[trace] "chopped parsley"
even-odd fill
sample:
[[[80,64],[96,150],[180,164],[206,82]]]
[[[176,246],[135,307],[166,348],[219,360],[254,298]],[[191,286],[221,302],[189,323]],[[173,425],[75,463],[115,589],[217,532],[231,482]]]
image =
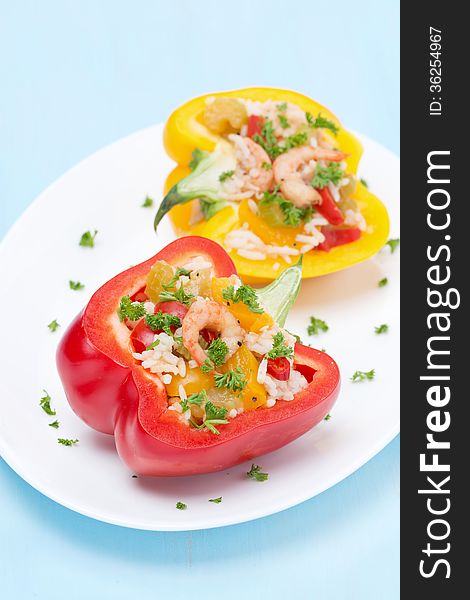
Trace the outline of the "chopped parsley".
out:
[[[202,390],[201,392],[192,394],[186,399],[179,401],[183,412],[186,412],[191,404],[199,406],[204,402],[208,401],[206,390]]]
[[[324,418],[325,421],[327,421],[331,419],[331,415],[328,413]]]
[[[287,101],[279,104],[276,107],[279,112],[286,112],[288,107]]]
[[[190,271],[184,268],[180,267],[179,266],[176,270],[175,274],[170,281],[166,284],[162,284],[162,287],[167,290],[173,288],[181,275],[185,276],[189,276],[190,275]]]
[[[207,357],[205,361],[201,366],[202,373],[208,373],[212,371],[215,367],[220,367],[224,362],[226,356],[228,352],[228,345],[220,338],[216,338],[218,339],[213,340],[209,346],[206,351]]]
[[[297,207],[278,193],[279,188],[278,186],[271,192],[267,191],[263,193],[263,197],[260,202],[261,205],[270,205],[274,203],[277,203],[282,212],[284,217],[283,221],[285,225],[295,227],[299,226],[302,221],[307,221],[311,218],[313,210],[312,207],[301,208]]]
[[[375,332],[376,334],[380,334],[388,332],[389,328],[390,327],[386,324],[382,324],[380,325],[375,327]]]
[[[55,332],[60,326],[60,325],[56,319],[55,319],[49,323],[48,326],[48,327],[51,332]]]
[[[267,162],[263,162],[261,166],[262,166],[263,169],[268,171],[272,170],[272,163]]]
[[[332,121],[324,117],[320,113],[315,119],[310,112],[306,112],[305,115],[308,125],[313,128],[320,128],[329,129],[335,136],[339,131],[338,126]]]
[[[198,148],[195,148],[192,152],[192,158],[190,162],[188,163],[188,167],[193,171],[194,171],[201,161],[209,155],[209,153]]]
[[[60,424],[58,420],[56,420],[54,421],[50,423],[49,422],[49,426],[54,428],[57,429],[58,429]]]
[[[172,335],[171,327],[177,328],[181,327],[181,322],[180,318],[176,315],[165,313],[161,311],[155,314],[147,314],[145,318],[147,324],[153,331],[162,330],[168,335]]]
[[[310,323],[307,329],[308,335],[318,335],[319,332],[328,332],[329,327],[325,321],[312,316],[310,319]]]
[[[176,508],[179,510],[186,510],[188,505],[180,501],[177,502],[176,503]]]
[[[278,141],[274,132],[274,126],[272,120],[266,119],[264,123],[260,134],[254,134],[252,139],[264,149],[272,160],[273,160],[290,149],[306,143],[308,138],[307,132],[299,132],[293,135],[286,137],[282,142],[282,146]]]
[[[173,301],[177,301],[187,306],[191,305],[191,300],[194,296],[190,293],[186,293],[182,285],[178,289],[173,292],[169,291],[164,291],[160,292],[159,298],[160,302]]]
[[[282,129],[286,129],[289,128],[290,125],[288,120],[285,115],[281,114],[279,114],[278,117],[279,122]]]
[[[247,382],[243,372],[241,368],[237,367],[235,370],[229,371],[223,374],[215,373],[214,378],[216,387],[219,388],[224,387],[234,392],[242,391],[246,386]]]
[[[369,185],[366,179],[362,178],[360,178],[360,183],[365,187],[368,189],[369,187]]]
[[[224,418],[228,410],[223,407],[218,407],[214,405],[211,401],[207,401],[205,405],[205,410],[206,416],[201,427],[205,427],[210,430],[213,434],[218,435],[221,433],[218,430],[214,425],[219,424],[227,424],[230,422]]]
[[[266,353],[265,357],[269,359],[269,358],[274,359],[281,357],[292,357],[293,353],[293,348],[285,344],[284,336],[282,332],[280,331],[274,335],[273,340],[273,345],[271,350]]]
[[[124,321],[127,317],[130,321],[135,321],[139,319],[144,316],[146,312],[143,302],[132,302],[128,295],[121,298],[120,303],[118,310],[118,314],[120,321]]]
[[[250,469],[251,470],[246,473],[249,478],[262,482],[267,480],[269,476],[269,474],[264,472],[261,472],[261,467],[257,465],[252,464],[252,465]]]
[[[85,285],[78,281],[69,280],[69,288],[73,290],[77,291],[81,290],[85,288]]]
[[[43,409],[45,413],[51,416],[52,416],[56,415],[56,411],[50,406],[51,397],[46,390],[43,390],[43,391],[45,395],[41,397],[39,405]]]
[[[70,447],[78,443],[79,441],[78,439],[74,439],[58,438],[58,443],[62,445]]]
[[[373,380],[375,376],[375,368],[367,372],[363,371],[356,371],[351,378],[352,383],[353,382],[362,382],[368,380]]]
[[[311,185],[315,188],[322,189],[326,187],[330,182],[335,185],[339,183],[343,177],[344,173],[338,162],[331,162],[325,167],[318,166],[316,169],[315,174],[312,180]]]
[[[152,207],[154,203],[153,199],[148,196],[146,196],[141,206],[145,208]]]
[[[222,496],[221,496],[217,498],[209,499],[208,501],[213,503],[220,504],[222,501]]]
[[[378,282],[378,287],[383,287],[387,285],[388,283],[388,279],[389,278],[385,277]]]
[[[232,178],[235,172],[234,170],[227,170],[229,171],[225,171],[220,174],[219,179],[220,182],[224,182],[229,179]]]
[[[93,234],[91,231],[87,231],[84,233],[82,235],[79,242],[79,245],[85,247],[89,247],[94,248],[95,238],[98,232],[96,229]]]
[[[145,350],[147,351],[151,350],[160,344],[160,339],[156,339],[156,340],[146,347]]]
[[[390,250],[391,253],[393,254],[398,247],[400,243],[400,239],[398,238],[394,238],[396,239],[389,239],[386,243],[385,245],[389,246]]]
[[[248,285],[242,285],[235,291],[234,285],[230,285],[222,291],[222,295],[225,300],[234,302],[234,304],[239,303],[245,304],[251,312],[261,314],[265,311],[260,307],[258,298],[254,289]]]

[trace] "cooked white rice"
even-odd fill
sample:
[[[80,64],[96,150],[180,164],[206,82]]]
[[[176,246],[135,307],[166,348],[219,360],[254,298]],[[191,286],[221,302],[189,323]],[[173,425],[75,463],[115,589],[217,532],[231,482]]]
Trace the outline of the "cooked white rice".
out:
[[[275,379],[269,375],[266,375],[264,386],[268,393],[268,397],[267,406],[273,406],[272,401],[281,400],[289,401],[293,400],[296,394],[308,385],[306,378],[298,371],[291,369],[290,376],[287,381],[280,381]]]
[[[162,375],[162,381],[166,384],[171,383],[171,374],[178,374],[183,376],[186,372],[186,365],[184,359],[175,355],[172,351],[174,347],[174,341],[172,337],[163,332],[154,335],[154,342],[159,340],[159,344],[150,350],[146,350],[141,353],[133,353],[133,357],[137,360],[141,361],[143,367],[156,374]]]
[[[345,216],[344,223],[347,225],[357,227],[362,231],[367,231],[367,224],[365,218],[359,210],[355,211],[351,209],[347,209],[345,212]]]
[[[236,250],[240,256],[253,260],[264,260],[268,257],[273,258],[282,258],[287,262],[291,262],[289,256],[299,256],[299,250],[286,245],[282,246],[276,246],[264,243],[258,235],[248,229],[248,225],[244,223],[244,226],[240,229],[230,231],[226,236],[224,242],[226,247],[230,250]]]

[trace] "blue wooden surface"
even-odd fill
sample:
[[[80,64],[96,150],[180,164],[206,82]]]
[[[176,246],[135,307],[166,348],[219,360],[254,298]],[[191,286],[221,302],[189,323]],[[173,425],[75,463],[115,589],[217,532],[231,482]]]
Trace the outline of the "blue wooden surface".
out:
[[[377,3],[371,0],[324,2],[294,0],[180,1],[0,1],[0,236],[4,233],[39,192],[74,163],[100,147],[144,126],[163,120],[171,109],[189,96],[211,90],[256,84],[296,88],[332,107],[347,126],[363,132],[398,152],[398,16],[398,0]],[[367,465],[341,483],[316,498],[283,513],[240,526],[190,533],[157,533],[133,531],[99,523],[64,509],[29,487],[0,459],[0,595],[6,599],[161,598],[270,598],[387,600],[398,598],[398,528],[399,442],[397,438]]]

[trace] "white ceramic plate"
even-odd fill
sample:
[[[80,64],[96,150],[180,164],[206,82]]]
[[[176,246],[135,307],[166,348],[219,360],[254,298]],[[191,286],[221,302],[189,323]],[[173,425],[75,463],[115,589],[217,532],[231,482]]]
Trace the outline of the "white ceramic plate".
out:
[[[247,478],[248,462],[222,473],[182,478],[134,478],[115,452],[113,438],[90,430],[74,414],[66,401],[55,367],[55,350],[62,332],[97,287],[120,271],[149,257],[173,238],[168,222],[162,224],[160,238],[155,237],[152,226],[154,210],[139,206],[147,194],[158,200],[171,163],[163,151],[161,125],[138,132],[98,152],[76,166],[41,194],[10,231],[0,249],[1,306],[3,339],[0,349],[0,364],[3,390],[0,406],[0,453],[7,463],[37,490],[71,509],[100,520],[129,527],[153,530],[182,530],[201,529],[243,522],[280,511],[310,498],[340,481],[380,451],[399,432],[399,252],[381,251],[375,258],[339,273],[306,282],[286,325],[305,339],[309,314],[326,320],[331,330],[308,341],[320,348],[324,347],[337,360],[343,375],[343,388],[331,418],[288,446],[256,460],[269,474],[269,481],[260,483]],[[360,170],[374,192],[384,200],[390,212],[393,236],[398,234],[399,159],[378,144],[361,136],[365,151]],[[38,405],[44,387],[51,394],[57,417],[48,417]],[[376,369],[375,381],[353,384],[348,380],[354,371]],[[97,228],[96,248],[84,248],[77,245],[82,232]],[[79,438],[80,444],[70,448],[57,444],[57,437]],[[69,278],[87,284],[83,291],[69,290]],[[389,323],[389,334],[375,335],[373,326]],[[46,326],[54,318],[63,326],[54,334]],[[385,276],[390,280],[388,286],[378,289],[377,282]],[[185,502],[189,508],[182,512],[174,507],[177,501]],[[56,418],[61,421],[58,431],[47,425]],[[208,499],[223,496],[222,504],[208,503]]]

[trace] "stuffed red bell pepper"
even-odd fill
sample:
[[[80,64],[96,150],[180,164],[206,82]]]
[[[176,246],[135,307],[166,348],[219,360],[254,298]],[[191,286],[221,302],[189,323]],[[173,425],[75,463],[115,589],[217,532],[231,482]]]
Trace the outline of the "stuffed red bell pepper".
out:
[[[339,373],[337,365],[327,354],[298,343],[283,327],[287,314],[298,292],[301,279],[301,264],[290,267],[266,288],[256,290],[242,283],[228,254],[216,242],[193,236],[178,239],[147,261],[116,276],[101,287],[67,330],[58,348],[57,365],[69,403],[80,418],[99,431],[114,435],[117,450],[123,461],[137,474],[162,476],[190,475],[221,470],[281,447],[297,438],[318,423],[330,410],[339,392]]]

